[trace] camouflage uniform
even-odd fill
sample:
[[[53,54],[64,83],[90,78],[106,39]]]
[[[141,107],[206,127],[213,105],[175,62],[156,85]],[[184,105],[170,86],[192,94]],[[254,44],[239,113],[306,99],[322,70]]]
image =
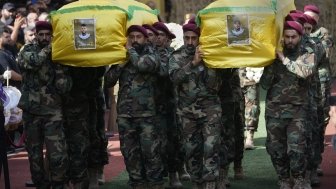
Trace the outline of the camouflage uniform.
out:
[[[161,141],[161,149],[162,159],[164,166],[165,170],[170,173],[174,173],[178,171],[183,165],[182,159],[178,158],[178,156],[181,151],[181,141],[180,132],[177,126],[176,121],[176,112],[174,94],[172,82],[170,81],[168,73],[168,62],[169,54],[175,50],[169,47],[170,48],[157,48],[156,50],[160,57],[160,69],[159,73],[160,77],[157,81],[156,92],[156,103],[158,123],[158,131],[159,137]]]
[[[92,72],[91,74],[95,75],[94,80],[93,88],[91,91],[89,100],[90,102],[90,111],[88,119],[89,124],[88,124],[90,139],[89,165],[89,168],[93,168],[97,169],[108,163],[108,159],[107,146],[108,142],[105,133],[105,121],[104,117],[105,113],[105,102],[103,90],[102,86],[103,84],[103,77],[105,73],[105,67],[99,67],[95,68],[92,68]]]
[[[323,107],[321,99],[322,99],[321,86],[319,75],[319,71],[315,70],[312,77],[311,77],[309,89],[309,97],[308,114],[311,115],[307,118],[309,119],[307,130],[307,134],[308,164],[307,169],[312,170],[316,169],[321,162],[322,161],[322,157],[321,153],[323,148],[323,143],[320,142],[324,140],[324,122]],[[326,60],[325,52],[322,46],[321,42],[318,38],[310,37],[304,34],[302,44],[305,49],[309,52],[315,54],[317,58],[317,62],[316,69],[323,64]]]
[[[219,92],[222,108],[223,129],[221,134],[222,136],[222,147],[227,147],[221,151],[222,154],[220,158],[225,158],[221,159],[221,168],[225,168],[232,162],[234,162],[234,167],[236,168],[241,167],[241,162],[243,158],[244,148],[244,120],[243,109],[242,109],[245,105],[243,98],[243,94],[240,85],[240,80],[239,76],[238,69],[226,69],[222,79],[222,86]],[[226,162],[225,157],[227,155],[227,160]]]
[[[94,84],[95,74],[93,74],[95,68],[85,67],[69,67],[69,74],[73,82],[73,86],[68,94],[64,98],[64,108],[63,106],[65,124],[64,125],[66,137],[67,142],[69,147],[68,151],[70,159],[70,163],[68,171],[69,177],[73,184],[81,186],[82,188],[86,188],[89,184],[88,165],[88,159],[90,140],[88,121],[90,110],[90,105],[89,101],[90,95],[94,89]]]
[[[257,131],[258,127],[260,111],[259,89],[259,84],[255,81],[248,78],[247,79],[246,72],[246,68],[242,68],[238,71],[240,71],[240,79],[241,85],[245,100],[245,120],[246,130],[248,130]]]
[[[20,53],[18,58],[18,62],[23,78],[22,94],[20,106],[23,110],[23,118],[26,134],[26,147],[28,154],[30,164],[30,168],[33,182],[37,185],[37,188],[50,188],[50,183],[53,188],[62,188],[67,179],[66,174],[68,163],[67,146],[63,126],[62,102],[61,95],[68,91],[71,86],[71,79],[65,75],[66,68],[51,61],[50,48],[47,47],[42,49],[37,45],[26,45]],[[49,167],[50,175],[46,174],[43,162],[43,147],[45,143],[47,155],[49,162]]]
[[[195,66],[191,64],[194,56],[194,52],[189,52],[185,46],[183,46],[174,52],[169,59],[169,73],[172,81],[177,92],[177,113],[180,118],[183,129],[183,135],[185,147],[187,168],[193,182],[199,183],[216,181],[218,177],[219,159],[218,154],[220,139],[220,131],[222,126],[221,119],[222,110],[220,104],[218,93],[221,83],[220,74],[218,70],[205,67],[203,65]]]
[[[331,78],[330,67],[329,55],[332,47],[333,46],[333,42],[329,34],[328,30],[322,27],[318,29],[313,33],[309,36],[314,37],[320,39],[324,48],[326,55],[327,58],[319,65],[318,70],[320,80],[322,95],[322,102],[324,112],[325,120],[325,126],[326,126],[329,116],[328,111],[329,113],[329,103],[328,101],[330,93]]]
[[[296,179],[304,178],[307,161],[305,154],[307,150],[306,146],[307,114],[307,106],[309,102],[308,92],[309,86],[309,81],[308,77],[313,74],[315,63],[315,54],[301,50],[298,52],[287,55],[283,62],[277,59],[272,65],[266,67],[260,81],[261,86],[267,90],[266,105],[266,113],[265,111],[267,136],[266,145],[267,151],[270,155],[273,164],[280,180],[285,180],[290,178],[290,173]]]
[[[327,126],[329,118],[329,111],[330,107],[329,102],[330,90],[331,83],[330,62],[329,58],[330,58],[331,49],[333,46],[333,41],[330,35],[328,30],[325,28],[321,27],[314,31],[316,32],[311,33],[310,37],[318,38],[321,42],[324,49],[326,58],[320,61],[320,63],[318,67],[318,73],[320,82],[321,98],[320,106],[322,106],[323,113],[321,122],[320,123],[322,128],[319,131],[320,135],[319,139],[320,137],[321,154],[324,150],[324,139],[325,127]]]
[[[160,154],[160,142],[157,135],[156,128],[156,108],[154,100],[156,82],[158,77],[157,73],[159,69],[159,58],[152,48],[147,45],[140,55],[132,48],[128,50],[129,55],[129,59],[124,66],[118,65],[113,65],[105,76],[106,79],[105,83],[107,87],[111,87],[115,85],[119,78],[119,87],[117,107],[118,116],[117,118],[121,149],[129,176],[129,185],[134,186],[143,185],[147,183],[150,185],[159,185],[163,184],[162,173],[162,164]]]

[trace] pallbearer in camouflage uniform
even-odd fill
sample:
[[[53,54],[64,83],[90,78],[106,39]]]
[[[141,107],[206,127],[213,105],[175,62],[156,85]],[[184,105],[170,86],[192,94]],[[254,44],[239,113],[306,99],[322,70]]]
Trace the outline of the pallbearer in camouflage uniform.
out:
[[[320,81],[321,95],[321,101],[318,106],[322,106],[323,111],[322,118],[320,122],[320,137],[321,154],[324,150],[324,131],[329,119],[329,101],[328,101],[330,93],[330,84],[331,80],[330,65],[330,52],[333,45],[333,41],[329,32],[326,28],[318,26],[319,18],[319,14],[320,12],[317,6],[313,5],[306,5],[304,8],[304,14],[313,19],[313,23],[309,26],[311,27],[311,32],[310,37],[319,39],[323,45],[326,55],[325,61],[322,61],[318,68],[318,73]],[[317,172],[321,175],[323,174],[322,170],[318,167]]]
[[[319,66],[323,65],[326,60],[326,55],[320,39],[310,36],[312,26],[316,24],[316,21],[311,17],[302,13],[298,12],[287,15],[286,20],[292,20],[300,22],[304,24],[304,33],[301,44],[308,52],[314,52],[317,58],[316,64],[316,69],[313,74],[310,80],[309,92],[308,123],[307,132],[307,147],[308,153],[307,153],[308,162],[306,174],[306,180],[311,183],[312,186],[317,186],[321,183],[317,175],[317,166],[321,163],[322,159],[321,149],[323,149],[323,144],[319,141],[323,140],[322,134],[324,129],[323,122],[324,122],[323,107],[321,103],[322,94],[321,93],[321,87],[320,83],[319,74],[317,70]]]
[[[155,87],[157,83],[159,66],[159,58],[152,47],[146,43],[148,35],[144,27],[136,25],[131,25],[127,31],[128,39],[127,44],[129,59],[126,63],[119,65],[113,65],[106,74],[106,79],[105,84],[109,87],[114,86],[119,78],[119,86],[117,110],[118,116],[117,120],[118,124],[121,149],[129,176],[129,183],[133,188],[140,189],[160,189],[163,187],[162,170],[163,169],[160,154],[160,142],[156,130],[156,108],[154,98]]]
[[[330,35],[328,30],[326,28],[318,26],[319,18],[319,14],[320,12],[318,8],[314,5],[306,5],[304,8],[304,14],[309,16],[313,18],[316,22],[317,23],[313,25],[312,32],[310,35],[311,37],[315,37],[321,40],[322,44],[325,49],[327,58],[329,58],[331,49],[333,46],[333,42]],[[321,84],[322,96],[322,103],[324,107],[325,124],[328,120],[329,105],[327,100],[330,93],[330,82],[331,78],[330,67],[330,63],[329,61],[325,61],[319,68],[318,70]]]
[[[234,178],[237,179],[243,179],[244,175],[243,171],[242,162],[244,154],[244,135],[245,121],[244,112],[245,108],[244,97],[240,84],[240,79],[239,75],[238,70],[234,72],[233,73],[231,80],[231,85],[233,90],[232,93],[234,98],[233,98],[235,106],[234,116],[235,136],[234,134],[235,139],[235,143],[234,160],[233,159],[234,165]]]
[[[221,168],[219,174],[219,188],[223,188],[224,185],[229,186],[230,184],[228,177],[228,170],[230,163],[234,162],[234,179],[242,179],[244,175],[243,173],[242,162],[244,150],[244,108],[245,104],[244,102],[242,90],[240,84],[240,80],[239,76],[238,69],[225,69],[222,75],[222,86],[219,92],[219,94],[221,101],[222,109],[223,129],[221,135],[222,135],[221,156]]]
[[[67,180],[66,175],[68,164],[67,148],[63,126],[62,104],[61,95],[68,91],[71,86],[71,80],[65,74],[65,68],[58,64],[52,62],[51,57],[51,43],[52,29],[50,23],[42,21],[36,22],[37,42],[39,43],[26,45],[19,54],[18,61],[23,78],[22,95],[20,105],[23,110],[23,119],[27,136],[26,143],[26,148],[28,153],[32,178],[38,189],[49,189],[50,185],[54,189],[62,189]],[[46,146],[47,157],[49,161],[49,167],[50,175],[46,174],[43,159],[43,146]]]
[[[105,112],[105,103],[103,89],[102,84],[103,86],[103,77],[106,70],[106,66],[102,66],[98,67],[92,67],[91,70],[92,70],[91,74],[94,76],[93,81],[93,87],[89,93],[89,97],[90,111],[88,118],[88,124],[90,139],[90,145],[88,166],[89,170],[90,182],[90,189],[94,189],[98,188],[99,180],[103,178],[103,169],[104,165],[108,163],[108,159],[107,146],[108,142],[105,133],[105,118],[104,120]]]
[[[222,111],[218,94],[221,83],[220,74],[218,70],[205,67],[204,61],[202,59],[203,54],[198,46],[200,31],[194,21],[192,20],[183,26],[184,36],[184,46],[172,53],[169,62],[169,73],[172,81],[177,92],[177,113],[180,117],[183,130],[183,135],[186,153],[186,160],[188,172],[191,174],[191,178],[195,188],[201,188],[212,189],[216,189],[216,182],[218,178],[219,161],[218,152],[220,140],[221,120]]]
[[[65,130],[66,138],[68,145],[68,150],[70,161],[68,171],[69,179],[74,186],[74,189],[85,189],[89,187],[88,157],[89,153],[90,138],[89,132],[88,119],[90,111],[90,107],[89,100],[90,95],[94,89],[94,84],[95,74],[92,74],[95,68],[89,67],[78,67],[68,66],[68,72],[73,82],[73,86],[63,99],[64,126]]]
[[[260,81],[262,87],[267,89],[266,106],[266,126],[267,134],[266,147],[278,175],[281,189],[291,189],[290,177],[293,177],[294,181],[293,189],[309,189],[310,185],[306,183],[304,179],[307,163],[306,154],[307,150],[306,141],[307,117],[309,98],[308,89],[309,91],[309,77],[312,75],[315,68],[315,62],[316,58],[314,53],[308,53],[305,49],[300,48],[300,44],[303,32],[303,26],[299,22],[293,21],[286,21],[284,28],[284,52],[277,52],[278,57],[272,65],[266,67]]]
[[[245,110],[244,110],[246,130],[247,131],[245,145],[245,149],[249,150],[253,150],[254,148],[254,133],[257,131],[258,127],[260,111],[259,86],[259,81],[262,71],[263,70],[259,71],[261,69],[259,68],[242,68],[238,71],[240,71],[240,80],[245,102]]]
[[[174,188],[182,188],[182,183],[181,183],[177,174],[177,171],[183,167],[183,163],[178,157],[179,148],[180,142],[179,133],[175,118],[176,111],[174,97],[173,87],[172,83],[169,78],[168,69],[168,65],[169,55],[175,50],[167,45],[167,44],[170,39],[177,38],[173,33],[172,34],[163,22],[157,22],[152,25],[157,31],[158,35],[156,41],[156,46],[155,51],[159,54],[160,58],[160,66],[159,77],[158,82],[156,88],[156,104],[158,123],[157,129],[158,128],[159,137],[161,141],[161,156],[165,171],[169,173],[169,187]]]

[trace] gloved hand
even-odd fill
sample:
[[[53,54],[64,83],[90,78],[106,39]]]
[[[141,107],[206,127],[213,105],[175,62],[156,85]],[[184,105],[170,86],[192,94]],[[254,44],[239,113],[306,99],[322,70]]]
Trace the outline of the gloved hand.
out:
[[[10,70],[6,70],[3,75],[3,78],[6,79],[11,79],[11,75],[12,77],[11,72]]]

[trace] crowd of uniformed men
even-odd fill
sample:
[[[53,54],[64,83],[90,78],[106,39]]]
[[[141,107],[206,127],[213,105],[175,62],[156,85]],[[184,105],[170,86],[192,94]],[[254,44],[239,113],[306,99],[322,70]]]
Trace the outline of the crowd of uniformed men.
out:
[[[330,91],[330,76],[329,51],[332,46],[332,41],[326,29],[318,26],[319,10],[315,5],[306,5],[303,12],[294,9],[285,19],[283,37],[283,51],[276,51],[277,57],[273,63],[265,68],[261,78],[253,79],[246,77],[246,68],[218,69],[208,68],[202,58],[203,52],[199,45],[200,29],[192,18],[183,25],[183,33],[184,45],[176,50],[170,47],[170,41],[176,37],[163,22],[157,22],[152,25],[131,25],[127,31],[127,59],[125,63],[108,67],[89,67],[85,68],[66,66],[52,61],[51,56],[52,27],[48,21],[42,19],[31,24],[25,22],[26,18],[19,16],[14,19],[10,16],[15,8],[12,3],[6,3],[3,7],[1,20],[0,57],[3,78],[10,79],[11,83],[22,91],[19,107],[23,109],[24,128],[27,136],[26,147],[29,157],[32,180],[38,189],[51,188],[55,189],[70,188],[78,189],[98,188],[97,179],[108,160],[104,123],[104,106],[103,85],[107,88],[119,85],[117,108],[117,119],[121,150],[129,177],[129,185],[135,189],[162,189],[164,182],[163,177],[168,176],[170,188],[183,188],[180,180],[191,179],[194,189],[224,189],[230,186],[228,175],[229,164],[234,163],[234,179],[243,179],[244,127],[248,131],[245,145],[245,149],[253,149],[253,136],[258,127],[259,109],[259,85],[267,91],[265,116],[267,134],[266,147],[278,176],[280,189],[308,189],[321,183],[317,176],[322,158],[324,135],[324,130],[328,120],[328,98]],[[18,31],[25,25],[25,44],[17,54],[13,53],[13,44],[17,41]],[[44,145],[46,149],[47,171],[44,163],[43,150]],[[9,19],[14,21],[14,26],[10,25]]]

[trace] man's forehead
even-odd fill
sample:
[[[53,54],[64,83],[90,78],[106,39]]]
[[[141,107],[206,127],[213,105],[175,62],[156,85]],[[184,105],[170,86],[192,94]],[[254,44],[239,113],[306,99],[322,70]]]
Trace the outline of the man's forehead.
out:
[[[293,29],[287,29],[285,30],[284,31],[284,35],[289,36],[299,35],[297,31]]]
[[[158,33],[161,34],[166,34],[164,31],[158,30]]]
[[[51,33],[51,31],[49,30],[39,30],[38,34],[39,33]]]
[[[152,30],[146,29],[147,30],[147,34],[149,35],[152,34],[150,35],[155,35],[154,32],[150,31]]]
[[[143,33],[137,31],[133,31],[129,33],[129,36],[137,36],[141,35],[144,36]]]
[[[184,37],[197,37],[199,36],[195,33],[191,31],[188,31],[184,33]]]

